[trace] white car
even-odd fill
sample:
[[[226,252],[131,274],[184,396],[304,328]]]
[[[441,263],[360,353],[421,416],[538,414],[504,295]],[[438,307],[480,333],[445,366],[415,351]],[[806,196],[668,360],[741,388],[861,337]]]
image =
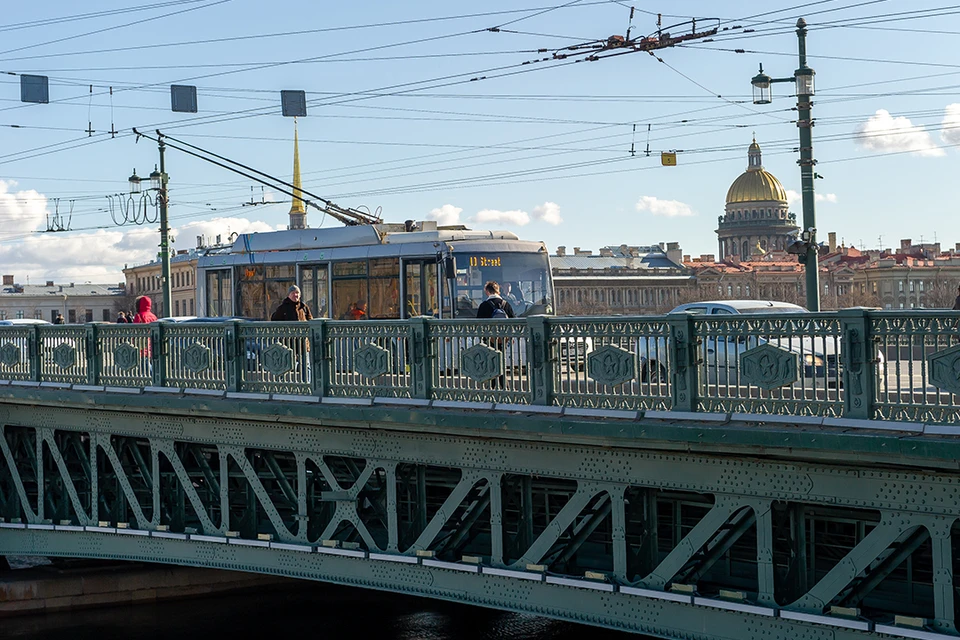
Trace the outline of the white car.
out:
[[[12,326],[35,325],[48,325],[52,323],[41,319],[23,318],[18,318],[16,319],[10,319],[0,320],[0,326]]]

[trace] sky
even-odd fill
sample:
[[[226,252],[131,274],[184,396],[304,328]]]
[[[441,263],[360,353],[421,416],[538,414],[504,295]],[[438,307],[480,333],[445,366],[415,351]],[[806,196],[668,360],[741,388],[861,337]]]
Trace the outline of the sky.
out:
[[[749,82],[761,65],[774,78],[790,78],[798,65],[796,20],[806,19],[808,64],[816,71],[814,146],[819,237],[833,230],[844,244],[865,248],[896,247],[904,238],[952,247],[960,240],[960,218],[954,206],[960,135],[960,63],[953,54],[960,42],[960,5],[924,0],[777,0],[766,2],[680,0],[638,3],[627,0],[437,1],[328,3],[311,0],[157,0],[151,4],[102,0],[7,3],[0,21],[0,271],[19,281],[121,282],[123,267],[155,259],[159,237],[155,206],[125,196],[132,171],[145,178],[158,162],[157,143],[131,133],[156,131],[289,181],[292,175],[294,121],[280,113],[280,90],[305,90],[308,116],[297,119],[303,188],[342,206],[377,212],[388,222],[429,219],[481,229],[507,229],[551,249],[679,242],[686,255],[716,254],[716,230],[728,187],[747,166],[747,147],[756,135],[765,168],[780,179],[791,198],[791,209],[801,217],[794,84],[775,84],[772,104],[754,105]],[[171,224],[177,250],[239,233],[284,229],[288,221],[289,197],[180,151],[167,149]],[[612,35],[637,38],[658,33],[680,35],[719,28],[717,35],[649,53],[602,47]],[[20,75],[48,76],[49,104],[20,102]],[[198,113],[171,112],[172,84],[197,86]],[[310,208],[307,226],[327,228],[341,223]],[[661,166],[663,151],[677,151],[677,166]]]

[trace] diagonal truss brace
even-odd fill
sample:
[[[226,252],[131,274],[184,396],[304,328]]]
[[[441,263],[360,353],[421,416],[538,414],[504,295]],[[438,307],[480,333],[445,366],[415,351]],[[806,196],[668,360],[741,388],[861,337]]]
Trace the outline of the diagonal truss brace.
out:
[[[160,508],[153,509],[152,520],[147,520],[121,462],[111,443],[111,434],[107,433],[90,434],[95,445],[94,450],[98,447],[103,450],[112,467],[116,477],[137,521],[138,529],[154,529],[159,524]],[[158,462],[156,452],[153,446],[155,441],[151,440],[151,457],[155,468]],[[153,496],[156,501],[158,493],[158,485],[154,482]]]
[[[859,575],[863,572],[892,544],[898,540],[903,533],[918,526],[916,520],[911,518],[901,518],[899,513],[891,512],[883,512],[881,522],[867,535],[816,584],[806,594],[789,605],[790,609],[819,613],[830,603]]]
[[[208,535],[215,533],[225,533],[228,527],[227,517],[222,518],[221,527],[216,526],[210,518],[203,502],[195,488],[192,480],[187,472],[183,462],[177,454],[174,442],[170,440],[153,440],[151,443],[157,456],[161,452],[170,462],[187,498],[190,502],[196,514],[200,520],[203,532]],[[220,489],[221,495],[225,488],[221,485]]]
[[[20,474],[12,453],[7,442],[6,437],[0,437],[0,449],[17,491],[21,507],[28,522],[33,523],[39,522],[43,516],[43,507],[44,501],[42,495],[38,497],[38,509],[36,513],[31,509],[29,500]],[[42,469],[42,465],[38,464],[38,484],[42,487]],[[37,438],[37,443],[38,451],[41,446],[41,442]],[[0,436],[6,435],[0,432]]]
[[[39,440],[47,444],[51,457],[56,465],[63,483],[66,489],[75,513],[76,514],[80,525],[88,525],[95,524],[92,514],[88,513],[82,504],[75,486],[67,468],[61,452],[56,445],[53,429],[47,429],[41,428],[37,430]]]

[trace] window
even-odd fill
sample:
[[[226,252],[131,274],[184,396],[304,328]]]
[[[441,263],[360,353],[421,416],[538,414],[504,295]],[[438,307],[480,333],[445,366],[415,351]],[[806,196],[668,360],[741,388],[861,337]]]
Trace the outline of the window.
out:
[[[215,317],[228,316],[232,314],[232,292],[230,274],[230,270],[207,271],[206,296],[207,309],[206,314],[209,317]]]
[[[34,318],[39,320],[42,319],[42,311],[38,309],[36,310],[35,311]]]
[[[102,320],[105,322],[109,322],[111,319],[111,314],[109,309],[103,309],[102,312]]]
[[[911,281],[913,280],[909,281],[909,290],[912,294],[915,290],[915,281]]]
[[[920,280],[922,281],[919,281],[919,290],[921,293],[924,292],[924,281]]]
[[[24,318],[24,314],[23,310],[18,310],[16,313],[17,320],[18,319],[22,319]]]
[[[899,292],[901,292],[901,294],[904,290],[904,281],[900,280],[898,284]]]
[[[192,297],[190,300],[190,315],[194,315],[195,311],[194,310],[194,300]]]
[[[179,317],[180,313],[180,301],[175,299],[174,304],[174,315]]]
[[[873,282],[872,285],[872,292],[875,296],[878,292],[878,286],[877,282]]]
[[[77,322],[77,313],[76,309],[70,309],[68,312],[68,322],[72,324]]]
[[[87,323],[93,322],[93,310],[91,309],[87,309],[89,310],[85,310],[84,318]]]

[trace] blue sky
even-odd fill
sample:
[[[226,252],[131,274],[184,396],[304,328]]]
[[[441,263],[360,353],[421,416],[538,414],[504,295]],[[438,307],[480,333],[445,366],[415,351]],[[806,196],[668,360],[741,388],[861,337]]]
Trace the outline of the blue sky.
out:
[[[777,84],[772,105],[752,105],[750,81],[761,62],[772,77],[791,76],[797,64],[796,18],[804,16],[809,24],[808,63],[818,72],[814,135],[820,236],[834,230],[846,243],[872,248],[935,238],[948,248],[960,240],[960,221],[953,204],[960,126],[960,64],[952,54],[960,37],[960,5],[914,0],[831,0],[769,3],[685,1],[637,6],[631,35],[656,33],[658,10],[673,34],[689,30],[692,17],[700,28],[727,28],[712,40],[647,54],[640,52],[588,61],[576,47],[627,33],[630,1],[463,2],[267,3],[255,0],[161,0],[152,4],[97,0],[82,4],[52,1],[7,5],[0,27],[0,270],[24,278],[118,282],[123,265],[144,262],[156,255],[157,225],[115,225],[106,195],[125,191],[131,170],[146,176],[157,161],[156,144],[130,136],[131,127],[162,132],[289,180],[291,174],[293,121],[280,115],[279,91],[305,89],[309,115],[298,122],[304,187],[343,206],[379,208],[387,221],[433,218],[480,228],[505,228],[555,249],[679,241],[687,254],[716,253],[716,222],[729,184],[743,171],[752,134],[764,150],[764,164],[791,192],[801,190],[791,84]],[[194,246],[196,236],[283,228],[289,204],[281,194],[265,192],[277,204],[248,206],[253,182],[170,149],[170,219],[181,249]],[[50,105],[20,103],[18,73],[50,76]],[[171,113],[169,84],[197,85],[199,113]],[[71,211],[70,232],[44,233],[58,212],[65,225]],[[678,149],[678,167],[661,167],[659,152]],[[311,210],[307,223],[313,227],[339,224]]]

